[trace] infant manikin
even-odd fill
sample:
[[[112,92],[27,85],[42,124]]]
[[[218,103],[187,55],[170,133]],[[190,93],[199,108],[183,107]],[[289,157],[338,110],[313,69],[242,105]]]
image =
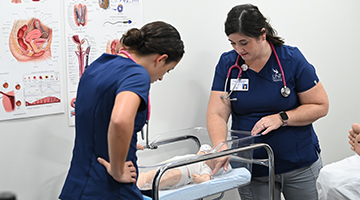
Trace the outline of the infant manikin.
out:
[[[200,162],[172,169],[167,171],[162,177],[159,184],[159,189],[172,189],[177,188],[181,186],[193,183],[201,183],[206,181],[211,180],[211,175],[212,170],[206,163],[207,161],[203,162]],[[153,179],[157,170],[156,169],[149,171],[140,173],[138,178],[137,185],[140,189],[151,189]],[[169,162],[197,155],[210,153],[212,149],[210,145],[205,144],[200,147],[200,149],[197,154],[189,154],[182,156],[176,156],[171,159],[165,162]]]

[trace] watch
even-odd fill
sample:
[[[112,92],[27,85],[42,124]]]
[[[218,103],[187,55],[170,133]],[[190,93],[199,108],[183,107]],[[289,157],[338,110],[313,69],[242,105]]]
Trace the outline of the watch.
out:
[[[281,119],[283,123],[282,126],[287,126],[288,120],[288,116],[285,111],[281,111],[279,114]]]

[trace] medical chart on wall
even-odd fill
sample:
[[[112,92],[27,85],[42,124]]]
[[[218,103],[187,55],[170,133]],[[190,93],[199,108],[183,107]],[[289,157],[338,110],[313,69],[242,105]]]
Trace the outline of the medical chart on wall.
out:
[[[143,9],[142,0],[64,0],[65,12],[66,49],[67,65],[67,72],[68,98],[66,103],[70,126],[75,124],[75,110],[77,89],[79,80],[88,66],[103,53],[115,53],[115,47],[122,35],[130,28],[140,28],[143,24]]]
[[[1,29],[0,36],[0,120],[4,120],[44,115],[64,112],[64,100],[61,91],[61,71],[63,66],[62,57],[60,25],[61,17],[59,6],[59,1],[51,0],[0,0],[0,25]]]

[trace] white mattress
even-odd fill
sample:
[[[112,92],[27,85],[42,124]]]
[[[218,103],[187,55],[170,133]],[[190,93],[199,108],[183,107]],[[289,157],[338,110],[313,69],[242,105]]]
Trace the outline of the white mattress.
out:
[[[159,193],[160,200],[177,200],[177,199],[181,200],[185,199],[189,200],[202,198],[208,196],[249,184],[251,179],[251,175],[249,171],[245,168],[235,168],[228,172],[218,176],[214,176],[212,180],[198,184],[191,184],[180,188],[169,190],[161,190]]]

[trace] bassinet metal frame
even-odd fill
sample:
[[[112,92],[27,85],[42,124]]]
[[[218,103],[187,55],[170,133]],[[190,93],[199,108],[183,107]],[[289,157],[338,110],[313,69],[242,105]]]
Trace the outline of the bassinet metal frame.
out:
[[[255,144],[251,144],[248,146],[230,149],[210,154],[206,154],[195,157],[191,159],[169,163],[162,166],[156,172],[152,186],[152,196],[153,200],[159,200],[159,185],[161,177],[165,174],[165,172],[171,169],[195,163],[213,159],[220,157],[226,156],[230,156],[231,159],[240,162],[248,164],[256,164],[268,167],[269,177],[268,175],[269,187],[269,200],[274,200],[275,181],[274,164],[274,156],[273,152],[271,148],[268,144],[262,143]],[[268,157],[267,159],[253,159],[241,158],[230,155],[245,151],[253,150],[265,147]],[[147,148],[156,149],[160,145],[168,144],[171,143],[190,139],[195,141],[200,148],[200,140],[196,136],[190,135],[185,135],[177,137],[158,141],[150,144]],[[231,140],[225,142],[231,142]]]

